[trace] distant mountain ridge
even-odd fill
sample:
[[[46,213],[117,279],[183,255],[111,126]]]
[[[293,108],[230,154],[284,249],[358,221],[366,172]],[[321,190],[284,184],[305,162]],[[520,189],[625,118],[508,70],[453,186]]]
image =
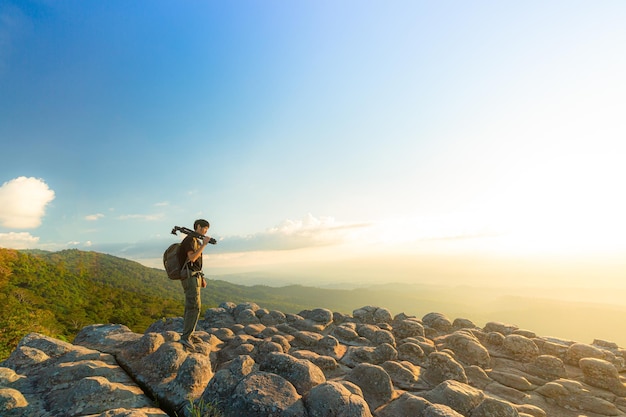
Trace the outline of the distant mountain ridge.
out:
[[[73,249],[56,252],[33,250],[20,251],[0,248],[0,360],[6,358],[23,336],[30,332],[36,332],[70,342],[83,326],[99,323],[120,323],[137,332],[143,332],[154,320],[181,316],[183,309],[183,293],[179,282],[168,280],[164,270],[147,267],[133,261],[106,254]],[[621,331],[626,308],[621,306],[551,300],[549,292],[499,294],[491,288],[449,287],[433,285],[388,283],[365,288],[345,289],[318,288],[295,285],[276,287],[265,285],[242,285],[225,281],[229,276],[213,276],[208,268],[208,287],[202,291],[203,310],[216,306],[227,300],[237,303],[255,302],[268,308],[291,313],[321,306],[337,312],[347,313],[366,305],[377,305],[419,316],[437,310],[453,317],[469,317],[477,323],[485,323],[494,319],[533,329],[539,333],[589,342],[597,338],[626,345],[626,335]]]

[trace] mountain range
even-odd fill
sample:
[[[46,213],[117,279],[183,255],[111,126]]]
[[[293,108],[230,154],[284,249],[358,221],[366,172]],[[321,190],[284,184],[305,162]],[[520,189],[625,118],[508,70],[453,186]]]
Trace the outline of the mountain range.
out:
[[[179,282],[168,279],[164,270],[144,266],[136,262],[106,254],[73,249],[56,252],[33,250],[24,251],[0,248],[0,361],[6,358],[25,334],[36,332],[70,342],[84,326],[99,323],[122,324],[140,334],[156,320],[183,316],[183,293]],[[454,287],[432,284],[410,284],[388,283],[364,288],[334,289],[295,285],[276,287],[261,284],[247,285],[236,284],[233,276],[211,276],[208,270],[208,286],[202,292],[203,309],[214,307],[227,300],[236,303],[255,302],[268,308],[293,313],[322,306],[333,311],[347,313],[366,305],[387,306],[394,311],[421,316],[433,311],[442,312],[452,317],[468,317],[478,323],[496,320],[515,324],[523,328],[531,328],[538,333],[577,340],[604,339],[626,346],[626,337],[621,331],[626,306],[554,298],[556,292],[548,289],[511,289]],[[558,289],[564,295],[568,289]]]

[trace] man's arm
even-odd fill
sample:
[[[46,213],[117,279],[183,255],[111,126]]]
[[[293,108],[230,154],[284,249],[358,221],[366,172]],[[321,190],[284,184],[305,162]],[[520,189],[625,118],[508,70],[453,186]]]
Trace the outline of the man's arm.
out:
[[[204,239],[202,244],[197,247],[199,248],[195,251],[192,250],[187,252],[187,257],[188,261],[193,263],[194,262],[201,256],[202,256],[203,249],[207,246],[208,242],[209,239]]]

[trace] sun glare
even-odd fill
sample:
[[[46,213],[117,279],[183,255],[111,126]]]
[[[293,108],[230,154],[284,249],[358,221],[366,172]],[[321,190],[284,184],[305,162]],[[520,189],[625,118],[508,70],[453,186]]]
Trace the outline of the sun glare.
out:
[[[501,200],[502,206],[500,222],[508,231],[507,242],[509,249],[536,252],[550,252],[580,254],[593,254],[626,250],[626,223],[623,216],[626,211],[626,195],[623,191],[623,181],[626,176],[626,168],[618,155],[572,155],[552,159],[531,167],[511,184],[509,191]]]

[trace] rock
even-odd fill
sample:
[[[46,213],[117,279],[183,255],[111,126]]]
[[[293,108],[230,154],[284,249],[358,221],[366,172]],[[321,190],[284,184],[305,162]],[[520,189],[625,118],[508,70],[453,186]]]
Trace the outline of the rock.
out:
[[[269,416],[284,417],[308,417],[308,413],[300,396],[293,385],[283,378],[275,374],[257,371],[247,375],[238,383],[234,390],[227,407],[223,409],[224,417],[265,417]]]
[[[315,352],[303,350],[292,352],[292,356],[299,359],[304,359],[308,360],[312,363],[318,367],[323,371],[331,371],[337,369],[338,365],[337,361],[333,357],[321,355]]]
[[[502,346],[506,353],[516,360],[527,362],[534,360],[539,354],[539,350],[534,341],[524,336],[517,334],[506,335]]]
[[[160,344],[160,337],[153,335],[138,335],[127,329],[121,328],[115,325],[106,326],[89,326],[82,330],[77,337],[77,343],[91,347],[98,348],[116,353],[117,360],[131,375],[133,379],[149,389],[149,394],[157,398],[160,404],[167,410],[178,410],[183,408],[187,405],[189,396],[195,398],[200,396],[206,385],[213,375],[209,356],[218,343],[211,343],[213,336],[206,334],[202,335],[208,342],[198,337],[194,342],[196,346],[196,351],[188,353],[179,341],[179,334],[172,332],[161,333],[164,342]],[[150,340],[157,341],[153,344]]]
[[[471,412],[471,417],[518,417],[519,414],[516,408],[512,404],[497,399],[491,398],[486,398],[482,403]]]
[[[238,309],[239,307],[234,310],[234,317],[237,324],[245,325],[252,324],[260,324],[260,320],[256,315],[254,310],[252,308]]]
[[[250,356],[242,355],[223,365],[224,367],[216,372],[213,378],[210,380],[201,396],[200,401],[209,404],[227,404],[235,389],[241,380],[246,376],[258,370],[258,366]]]
[[[310,417],[372,417],[370,409],[363,397],[355,394],[347,389],[344,385],[337,382],[326,382],[312,388],[305,398],[305,403]]]
[[[228,328],[236,323],[235,319],[230,311],[224,308],[217,307],[219,308],[210,308],[205,311],[204,318],[205,324],[207,327],[224,328]]]
[[[304,395],[315,386],[327,381],[321,369],[306,359],[297,359],[290,355],[282,353],[272,352],[265,359],[260,368],[262,371],[271,372],[281,376],[292,384],[300,395]]]
[[[518,390],[514,388],[509,387],[498,382],[495,381],[485,386],[484,391],[491,395],[511,402],[517,404],[528,402],[532,397],[524,392]]]
[[[395,338],[392,333],[393,332],[384,329],[380,329],[374,332],[374,336],[370,339],[374,345],[387,344],[395,348],[396,342]]]
[[[431,405],[427,400],[407,392],[405,392],[397,398],[388,403],[377,410],[377,417],[417,416],[423,415],[424,410]]]
[[[425,370],[423,373],[425,380],[429,383],[434,386],[448,380],[454,380],[464,383],[468,382],[464,369],[454,358],[447,353],[443,352],[433,352],[428,357],[427,365],[424,366]]]
[[[228,304],[228,307],[223,307],[229,309],[234,317],[238,317],[243,311],[251,311],[254,313],[257,311],[261,310],[260,306],[257,304],[253,302],[245,302],[235,305],[233,308],[232,304]]]
[[[363,347],[349,346],[346,353],[342,358],[341,363],[351,368],[355,367],[361,363],[369,363],[373,362],[374,347]]]
[[[445,405],[439,404],[432,404],[425,408],[422,414],[422,417],[463,417],[463,415],[457,412],[451,408]]]
[[[522,391],[527,391],[531,390],[535,387],[524,377],[513,373],[494,370],[492,370],[487,372],[487,375],[492,379],[506,386]]]
[[[353,341],[357,340],[360,337],[356,330],[356,323],[343,323],[333,329],[332,334],[338,340],[348,344]]]
[[[298,315],[304,318],[307,322],[309,328],[315,330],[319,331],[323,331],[327,327],[333,322],[333,314],[331,310],[320,308],[312,310],[305,310],[299,313]]]
[[[279,324],[286,324],[286,315],[280,311],[272,310],[267,314],[263,314],[260,318],[261,323],[267,326],[275,326]],[[258,316],[258,311],[257,314]]]
[[[418,319],[414,318],[408,318],[400,320],[396,318],[393,323],[393,334],[397,340],[418,336],[425,336],[424,328],[422,324]]]
[[[418,365],[422,363],[425,357],[425,354],[421,346],[416,343],[408,342],[400,345],[397,350],[398,354],[398,358],[401,360],[408,361],[416,365]]]
[[[540,355],[530,364],[525,369],[532,374],[548,380],[552,380],[566,377],[566,372],[564,364],[562,360],[556,357],[549,355]]]
[[[468,366],[464,368],[468,381],[470,385],[484,390],[486,386],[490,384],[492,381],[484,370],[476,365],[471,365],[473,366]]]
[[[353,310],[353,315],[354,319],[362,323],[372,324],[387,323],[392,323],[392,316],[389,310],[382,308],[370,306],[366,306],[359,309]]]
[[[617,368],[611,363],[601,359],[591,358],[582,358],[579,362],[580,369],[582,370],[584,377],[584,381],[588,384],[597,387],[606,389],[621,397],[626,397],[626,386],[621,382]]]
[[[320,333],[309,331],[298,331],[293,334],[294,338],[291,344],[303,347],[310,348],[316,346],[317,344],[323,337]]]
[[[372,355],[372,359],[371,363],[378,365],[383,363],[386,361],[396,360],[398,358],[398,354],[396,350],[391,344],[384,343],[375,347]]]
[[[452,329],[452,322],[444,315],[440,313],[436,313],[432,312],[425,315],[422,319],[422,323],[426,326],[439,332],[444,333],[449,333]]]
[[[546,384],[536,390],[536,392],[552,400],[558,405],[567,409],[585,411],[608,416],[615,416],[623,414],[617,408],[614,404],[602,398],[589,395],[589,391],[584,388],[579,382],[565,379],[561,379]]]
[[[542,409],[536,406],[528,404],[523,404],[521,405],[517,405],[515,406],[517,410],[521,417],[545,417],[547,416],[546,412]]]
[[[457,331],[444,338],[444,346],[454,351],[456,359],[468,365],[476,365],[484,368],[489,366],[490,360],[490,356],[488,351],[472,334],[465,331]]]
[[[0,367],[0,386],[6,386],[26,377],[17,374],[13,369],[7,368],[2,367],[1,369]]]
[[[382,364],[383,369],[387,372],[395,386],[404,389],[409,389],[426,388],[419,383],[419,379],[421,368],[412,364],[411,362],[405,361],[387,361]]]
[[[457,318],[453,321],[452,326],[454,330],[465,329],[474,329],[478,327],[471,321],[471,320],[463,318]]]
[[[49,415],[47,410],[54,410],[53,416],[67,416],[101,414],[121,407],[139,412],[150,410],[154,411],[151,400],[123,369],[119,367],[114,357],[109,354],[59,341],[40,334],[32,333],[23,338],[16,349],[7,360],[2,363],[2,384],[9,387],[0,387],[0,410],[3,417]],[[128,344],[128,339],[121,337],[117,339],[120,344]],[[126,331],[118,326],[114,328],[114,333]],[[159,410],[153,415],[166,416],[163,411]],[[94,327],[98,332],[101,328]]]
[[[626,392],[623,375],[626,350],[611,342],[597,340],[591,345],[538,335],[533,332],[497,322],[488,322],[483,330],[467,319],[450,320],[441,313],[430,313],[420,319],[401,313],[392,318],[388,309],[371,306],[355,309],[352,316],[319,308],[293,314],[262,308],[254,303],[221,303],[219,307],[207,309],[193,336],[194,348],[184,348],[180,342],[182,318],[168,318],[154,322],[144,334],[136,334],[125,326],[112,324],[85,326],[71,344],[34,333],[25,336],[11,355],[0,365],[0,414],[4,417],[32,416],[149,417],[171,415],[190,417],[216,410],[222,417],[247,416],[358,417],[427,416],[467,417],[626,416]],[[155,409],[154,402],[164,409]]]
[[[432,403],[446,405],[462,415],[466,415],[483,401],[484,395],[481,391],[466,384],[452,380],[443,382],[430,391],[422,394],[423,398]]]
[[[518,330],[517,326],[506,324],[498,322],[488,322],[483,329],[486,333],[496,332],[501,334],[505,336],[509,335]]]
[[[4,415],[8,415],[10,413],[24,413],[22,410],[29,405],[25,398],[21,392],[15,389],[9,388],[0,388],[0,410]]]
[[[355,384],[362,390],[363,395],[369,406],[373,410],[386,403],[392,399],[394,392],[393,385],[391,379],[384,369],[380,366],[365,363],[357,366],[349,373],[346,376],[346,380]]]
[[[595,346],[590,345],[581,343],[574,343],[569,347],[565,356],[565,362],[574,366],[578,366],[580,359],[585,358],[590,358],[605,359],[605,352],[601,349]]]

